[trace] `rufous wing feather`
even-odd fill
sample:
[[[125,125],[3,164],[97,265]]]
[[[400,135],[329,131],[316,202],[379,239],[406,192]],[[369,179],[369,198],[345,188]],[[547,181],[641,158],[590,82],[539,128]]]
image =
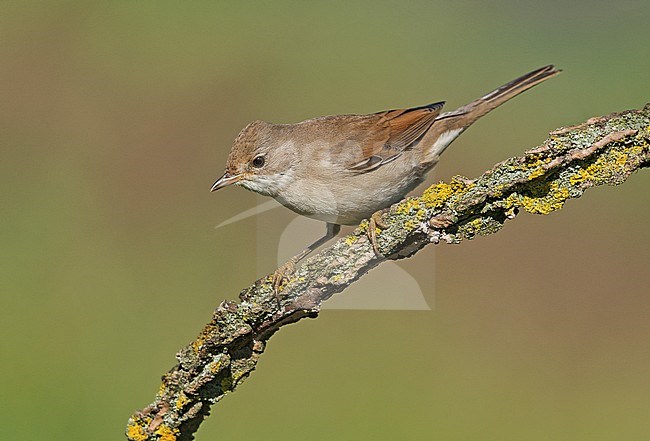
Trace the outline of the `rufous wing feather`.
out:
[[[348,169],[360,172],[367,172],[373,170],[398,158],[400,154],[418,142],[429,129],[441,111],[444,101],[413,108],[383,111],[372,115],[378,117],[375,127],[370,127],[383,135],[381,140],[371,137],[362,146],[363,159],[351,165]],[[370,142],[371,138],[375,142]]]

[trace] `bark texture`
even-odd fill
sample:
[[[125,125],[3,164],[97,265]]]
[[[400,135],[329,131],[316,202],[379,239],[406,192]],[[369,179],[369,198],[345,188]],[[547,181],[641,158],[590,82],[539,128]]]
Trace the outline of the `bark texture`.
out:
[[[341,291],[368,271],[386,260],[409,257],[430,243],[459,243],[463,240],[495,233],[521,209],[534,214],[546,214],[561,209],[568,199],[580,197],[587,188],[600,185],[616,185],[623,182],[635,171],[650,165],[650,103],[643,108],[591,119],[582,124],[553,131],[542,145],[498,164],[475,180],[460,177],[431,186],[419,197],[407,198],[391,207],[382,217],[388,228],[377,232],[378,246],[384,257],[377,257],[367,238],[368,222],[364,221],[354,232],[305,262],[281,289],[278,302],[272,288],[270,276],[263,278],[241,292],[238,301],[223,301],[196,339],[177,353],[178,364],[163,376],[160,388],[153,402],[130,418],[126,430],[127,439],[135,441],[156,440],[192,440],[197,429],[214,404],[244,381],[255,368],[269,338],[281,327],[307,317],[316,317],[324,300]]]

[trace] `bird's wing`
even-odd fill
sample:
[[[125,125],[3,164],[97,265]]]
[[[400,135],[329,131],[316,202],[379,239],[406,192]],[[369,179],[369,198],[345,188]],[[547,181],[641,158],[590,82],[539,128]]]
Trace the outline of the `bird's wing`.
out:
[[[361,151],[361,158],[351,163],[346,169],[358,172],[369,172],[396,159],[406,150],[413,147],[429,129],[442,109],[444,101],[413,108],[383,111],[368,116],[366,124],[356,124],[352,132],[364,132],[362,133],[350,133],[350,141],[360,143]]]

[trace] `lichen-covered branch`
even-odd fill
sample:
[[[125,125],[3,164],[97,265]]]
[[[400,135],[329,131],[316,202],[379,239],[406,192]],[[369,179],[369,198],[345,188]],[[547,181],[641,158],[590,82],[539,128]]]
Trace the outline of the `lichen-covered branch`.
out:
[[[541,145],[520,156],[504,161],[474,180],[460,177],[428,187],[421,197],[408,198],[393,206],[382,217],[388,227],[377,232],[378,247],[385,257],[377,257],[367,238],[368,223],[364,221],[354,232],[305,262],[284,286],[278,296],[274,294],[269,276],[240,292],[240,301],[223,301],[196,339],[177,353],[178,364],[165,374],[154,402],[131,417],[126,430],[128,439],[135,441],[154,440],[190,440],[214,404],[249,376],[264,350],[267,340],[281,327],[307,317],[316,317],[323,301],[342,290],[371,269],[386,260],[409,257],[429,243],[457,243],[476,236],[495,233],[521,209],[533,214],[547,214],[561,208],[568,199],[580,197],[589,187],[606,184],[615,185],[623,182],[636,170],[650,165],[650,104],[644,108],[592,119],[580,125],[557,130]]]

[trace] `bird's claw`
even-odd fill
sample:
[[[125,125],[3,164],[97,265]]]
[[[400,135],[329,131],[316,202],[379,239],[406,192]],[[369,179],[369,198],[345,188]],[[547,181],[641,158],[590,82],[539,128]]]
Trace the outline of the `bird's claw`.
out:
[[[381,210],[372,214],[369,220],[367,232],[368,237],[371,244],[375,253],[379,257],[383,257],[383,256],[378,247],[377,240],[377,228],[381,229],[385,229],[387,226],[382,217],[386,210]]]
[[[288,281],[289,277],[295,272],[295,264],[294,259],[291,259],[277,269],[272,276],[272,280],[271,281],[276,298],[279,304],[279,299],[278,295],[280,288],[284,282]]]

